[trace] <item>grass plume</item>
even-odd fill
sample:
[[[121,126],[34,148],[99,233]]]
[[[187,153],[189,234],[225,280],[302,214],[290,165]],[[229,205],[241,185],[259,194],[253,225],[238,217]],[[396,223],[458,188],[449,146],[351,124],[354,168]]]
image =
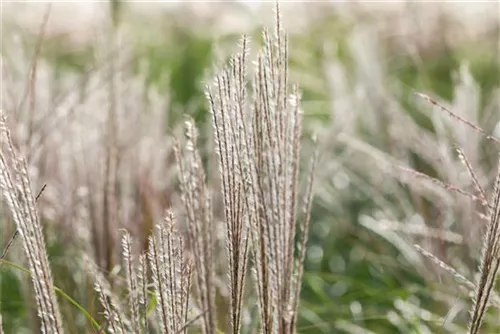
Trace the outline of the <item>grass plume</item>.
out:
[[[53,284],[53,280],[41,224],[36,207],[35,198],[31,189],[31,183],[28,171],[28,166],[24,157],[16,152],[10,133],[7,128],[5,115],[1,111],[0,118],[0,134],[3,146],[0,152],[0,186],[15,223],[23,245],[24,252],[27,257],[32,278],[39,317],[41,321],[41,332],[58,334],[62,333],[62,322]]]
[[[301,118],[300,99],[297,86],[289,95],[288,86],[288,39],[281,26],[280,11],[276,6],[276,27],[272,34],[265,30],[263,34],[264,48],[258,55],[252,80],[252,94],[247,93],[247,68],[248,40],[244,37],[241,41],[241,51],[230,60],[230,65],[215,78],[213,86],[207,87],[207,96],[211,107],[212,121],[221,175],[229,253],[232,307],[231,324],[233,333],[239,332],[242,296],[248,248],[247,235],[251,233],[256,288],[258,292],[262,333],[291,333],[295,332],[300,285],[308,232],[313,180],[311,171],[305,198],[303,218],[298,215]],[[316,158],[312,163],[314,169]]]

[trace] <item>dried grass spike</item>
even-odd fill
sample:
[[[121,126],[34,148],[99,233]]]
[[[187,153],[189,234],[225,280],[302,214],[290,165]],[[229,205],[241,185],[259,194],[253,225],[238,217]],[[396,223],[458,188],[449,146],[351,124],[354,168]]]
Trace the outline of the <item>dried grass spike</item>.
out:
[[[0,187],[16,224],[16,229],[21,237],[24,251],[28,260],[29,267],[35,292],[35,297],[37,304],[38,314],[41,321],[41,333],[62,334],[62,323],[58,303],[56,298],[54,286],[41,224],[36,208],[35,199],[31,190],[31,181],[28,175],[28,168],[25,158],[15,152],[14,145],[6,124],[5,115],[0,110],[0,136],[4,136],[7,149],[1,148],[0,153]],[[10,164],[5,153],[10,154]]]

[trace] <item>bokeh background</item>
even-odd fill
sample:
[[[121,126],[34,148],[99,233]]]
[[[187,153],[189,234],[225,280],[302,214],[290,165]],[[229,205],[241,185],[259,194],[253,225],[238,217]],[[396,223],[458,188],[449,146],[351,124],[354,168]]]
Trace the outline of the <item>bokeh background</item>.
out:
[[[486,191],[490,194],[497,171],[498,147],[414,94],[415,90],[427,94],[490,133],[500,138],[500,5],[496,3],[376,2],[281,2],[283,20],[290,37],[290,78],[299,84],[303,99],[305,137],[316,135],[320,154],[298,329],[302,333],[458,333],[466,330],[471,293],[458,274],[475,281],[485,223],[481,218],[482,207],[419,176],[396,167],[401,164],[473,193],[472,181],[455,148],[462,148]],[[143,243],[152,224],[160,220],[166,207],[179,207],[171,134],[181,133],[185,114],[194,118],[200,130],[209,183],[217,187],[217,170],[212,150],[210,121],[203,85],[237,48],[241,34],[252,36],[252,51],[258,48],[262,28],[274,26],[273,3],[257,2],[130,3],[125,1],[97,2],[52,2],[45,29],[41,29],[48,3],[4,2],[2,6],[2,56],[1,108],[6,111],[17,142],[28,155],[35,187],[48,186],[38,202],[57,285],[91,313],[97,307],[90,280],[73,259],[83,249],[94,256],[98,264],[112,274],[118,271],[119,239],[102,228],[109,217],[102,214],[107,175],[104,168],[110,142],[116,150],[115,186],[119,195],[114,207],[105,211],[115,215],[116,229],[127,228]],[[0,273],[0,303],[6,333],[35,333],[38,324],[28,276],[13,265],[2,265]],[[81,312],[63,298],[62,311],[70,333],[92,332]],[[15,227],[1,205],[0,244],[2,250]],[[488,312],[484,333],[500,332],[498,308]],[[23,268],[24,261],[21,246],[16,243],[7,259]],[[455,273],[448,272],[424,255],[415,244],[456,269]],[[304,140],[303,161],[311,159],[311,142]],[[115,109],[116,121],[110,130],[106,118]],[[221,218],[220,205],[216,200],[216,217]]]

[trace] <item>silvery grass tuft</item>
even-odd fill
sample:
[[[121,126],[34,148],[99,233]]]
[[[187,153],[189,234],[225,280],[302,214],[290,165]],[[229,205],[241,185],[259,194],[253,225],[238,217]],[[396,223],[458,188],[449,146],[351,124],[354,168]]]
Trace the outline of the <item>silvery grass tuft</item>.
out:
[[[461,188],[408,168],[403,167],[393,160],[391,166],[398,165],[394,172],[401,171],[410,176],[408,181],[401,179],[406,182],[421,181],[428,184],[424,188],[429,189],[432,184],[448,192],[460,195],[478,204],[475,214],[477,219],[487,221],[482,241],[482,253],[478,270],[478,278],[475,283],[432,253],[426,250],[419,245],[415,245],[417,251],[453,276],[458,283],[469,291],[473,301],[469,311],[468,334],[479,334],[487,310],[492,303],[498,309],[500,299],[494,288],[500,265],[500,162],[498,159],[498,167],[492,193],[489,199],[484,188],[479,182],[479,178],[462,148],[458,147],[456,151],[460,160],[470,177],[474,190],[473,192]],[[464,124],[469,128],[482,135],[490,142],[499,145],[500,141],[487,133],[482,128],[444,106],[429,96],[421,93],[415,94],[423,99],[455,120]],[[425,228],[426,232],[444,241],[442,231],[432,233],[432,229]],[[413,233],[404,224],[405,233]],[[447,320],[443,318],[443,327]],[[391,231],[392,227],[386,225]],[[485,210],[486,214],[481,213]]]
[[[247,92],[248,39],[244,36],[241,41],[241,51],[232,57],[228,66],[215,77],[212,85],[207,86],[206,93],[210,106],[221,184],[226,232],[226,243],[229,271],[230,333],[241,332],[246,277],[249,254],[252,254],[256,290],[259,302],[261,332],[266,333],[294,333],[295,329],[303,265],[308,232],[313,180],[312,171],[308,180],[302,216],[298,214],[299,200],[299,176],[301,121],[300,101],[297,87],[290,96],[288,89],[288,43],[286,35],[281,28],[280,7],[276,7],[276,28],[273,34],[263,31],[264,47],[258,55],[254,70],[251,94]],[[195,258],[196,275],[202,309],[209,311],[203,318],[206,332],[212,333],[216,325],[213,304],[212,270],[212,236],[213,232],[209,193],[204,186],[204,176],[201,159],[196,151],[196,130],[191,122],[186,123],[187,142],[186,154],[177,153],[183,199],[189,222],[188,235]],[[313,157],[312,169],[316,161]]]
[[[42,228],[35,204],[35,198],[32,191],[26,159],[16,152],[10,133],[7,128],[5,115],[1,111],[0,118],[0,134],[1,138],[0,163],[0,184],[5,199],[22,240],[24,252],[27,258],[33,283],[38,313],[41,323],[41,333],[54,334],[62,333],[62,323],[53,283],[52,275],[47,254]]]
[[[230,64],[214,77],[214,84],[208,86],[206,92],[211,112],[220,175],[226,235],[229,288],[229,327],[231,333],[241,333],[248,259],[252,255],[256,290],[259,302],[261,332],[266,333],[295,333],[298,304],[312,198],[313,173],[308,179],[303,207],[303,215],[299,215],[299,176],[301,117],[298,89],[294,88],[293,94],[288,94],[287,39],[280,25],[279,8],[277,8],[277,25],[273,36],[265,30],[263,36],[265,44],[256,61],[251,94],[247,93],[247,72],[248,38],[242,37],[241,51],[231,58]],[[203,333],[217,333],[221,317],[217,314],[214,257],[216,223],[212,211],[212,191],[208,188],[202,159],[197,148],[197,130],[193,120],[187,120],[185,127],[185,139],[182,146],[180,139],[175,141],[175,151],[179,175],[181,196],[187,227],[185,236],[176,231],[174,214],[169,211],[164,223],[157,225],[157,233],[150,238],[148,256],[156,302],[156,325],[162,333],[185,333],[188,324],[198,319]],[[138,288],[138,274],[134,274],[129,236],[125,235],[123,241],[132,326],[147,325],[147,321],[140,320],[139,309],[144,309],[148,302],[138,303],[147,297],[147,293]],[[115,323],[114,328],[124,328],[123,322],[109,311],[105,314],[109,323]],[[194,289],[191,294],[191,275]],[[189,321],[189,313],[195,316]]]
[[[487,213],[484,217],[479,211],[478,218],[486,220],[486,228],[482,242],[482,252],[479,269],[479,277],[476,283],[470,281],[451,267],[417,245],[417,249],[425,256],[429,258],[446,270],[472,291],[473,297],[473,304],[470,310],[470,317],[468,327],[468,334],[475,334],[480,333],[481,326],[488,307],[493,303],[498,307],[498,297],[493,290],[495,285],[500,264],[500,160],[499,160],[496,178],[491,197],[488,201],[486,192],[480,184],[472,166],[470,162],[461,148],[457,148],[458,156],[468,172],[476,193],[471,193],[416,172],[412,172],[416,176],[422,176],[435,182],[447,190],[464,195],[484,206]],[[498,145],[500,141],[496,138],[486,133],[482,128],[457,114],[442,105],[429,96],[418,92],[417,95],[444,112],[454,119],[465,124],[470,128],[483,135],[491,142]]]
[[[298,201],[301,121],[300,98],[296,86],[290,96],[288,89],[288,40],[280,25],[279,7],[277,7],[276,29],[272,35],[267,31],[263,32],[264,48],[258,55],[252,82],[252,96],[247,95],[247,69],[248,39],[244,36],[241,42],[241,52],[230,59],[230,66],[217,75],[213,85],[207,88],[207,96],[210,103],[219,164],[227,230],[227,245],[230,271],[231,303],[231,326],[233,334],[239,332],[241,317],[241,307],[247,261],[248,236],[251,236],[256,288],[259,300],[262,333],[293,333],[295,328],[303,265],[308,232],[313,180],[311,171],[305,198],[303,218],[298,216]],[[298,241],[298,257],[295,256]],[[317,161],[313,158],[312,169]]]
[[[313,171],[316,164],[316,154],[312,159],[310,173],[306,183],[304,199],[300,198],[299,170],[302,124],[299,92],[297,86],[289,93],[288,70],[288,39],[282,28],[279,9],[276,5],[276,27],[273,33],[263,31],[264,46],[254,63],[252,76],[247,76],[249,40],[243,36],[240,52],[233,56],[228,66],[220,71],[205,91],[211,112],[223,206],[227,259],[216,259],[218,222],[214,218],[212,201],[214,190],[208,186],[202,156],[198,150],[197,128],[191,120],[186,121],[184,140],[175,140],[174,148],[178,170],[183,215],[174,216],[174,207],[168,210],[163,220],[156,225],[148,239],[146,252],[137,254],[133,236],[126,230],[121,237],[124,279],[110,282],[89,254],[85,255],[82,265],[94,280],[94,288],[101,304],[105,321],[98,328],[98,333],[187,333],[188,327],[198,327],[202,333],[215,334],[226,328],[232,333],[240,333],[245,326],[243,314],[252,307],[246,293],[256,295],[260,312],[257,320],[262,333],[295,333],[313,190]],[[1,150],[1,185],[22,239],[25,252],[28,258],[44,333],[62,333],[62,326],[45,247],[27,172],[26,160],[14,153],[13,145],[2,118],[2,134],[7,140],[7,150]],[[227,261],[229,295],[227,300],[219,300],[215,267]],[[217,311],[221,303],[229,305],[229,316]],[[250,266],[254,274],[254,284],[246,288]],[[117,292],[121,283],[126,293],[124,301]],[[154,303],[155,312],[147,313]],[[9,152],[11,161],[2,152]]]
[[[486,220],[487,220],[486,230],[484,234],[482,245],[483,246],[479,270],[479,277],[474,289],[474,301],[472,309],[470,311],[471,315],[468,328],[468,334],[474,334],[479,333],[486,312],[491,303],[494,287],[500,265],[500,246],[499,242],[500,238],[500,159],[498,165],[498,169],[492,195],[490,201],[486,200],[485,192],[478,182],[475,174],[463,151],[459,150],[459,154],[465,166],[470,174],[479,197],[487,208]],[[463,118],[456,114],[452,111],[442,106],[428,96],[420,94],[423,98],[447,113],[452,117],[465,124],[474,130],[484,135],[490,141],[498,145],[500,141],[496,138],[488,134],[478,126]]]
[[[215,334],[217,329],[214,284],[214,259],[213,255],[214,241],[214,220],[212,214],[211,195],[205,181],[205,174],[200,155],[196,147],[197,139],[196,127],[189,120],[186,124],[186,148],[182,151],[178,142],[175,149],[179,173],[181,192],[181,200],[184,206],[188,228],[187,237],[195,268],[195,278],[197,290],[198,307],[202,310],[202,331],[206,333]]]

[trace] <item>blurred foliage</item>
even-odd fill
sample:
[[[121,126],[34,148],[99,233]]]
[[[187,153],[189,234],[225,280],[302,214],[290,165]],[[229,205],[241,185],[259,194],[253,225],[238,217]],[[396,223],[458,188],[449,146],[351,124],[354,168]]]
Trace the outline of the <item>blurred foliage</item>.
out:
[[[161,91],[169,92],[171,101],[170,109],[179,112],[182,110],[188,111],[194,118],[198,122],[204,122],[207,109],[205,102],[203,80],[206,71],[212,63],[211,50],[212,46],[210,40],[206,38],[192,34],[180,28],[176,28],[171,41],[162,43],[138,46],[138,49],[145,53],[144,57],[146,57],[148,66],[147,79],[147,84],[157,85]],[[181,118],[177,117],[168,121],[176,124]],[[174,117],[176,113],[168,115]]]
[[[3,318],[3,326],[6,333],[14,333],[15,329],[19,328],[28,323],[27,318],[27,314],[28,310],[26,301],[19,297],[23,295],[21,287],[21,283],[14,271],[3,264],[0,273],[0,292],[1,290],[0,308]]]

